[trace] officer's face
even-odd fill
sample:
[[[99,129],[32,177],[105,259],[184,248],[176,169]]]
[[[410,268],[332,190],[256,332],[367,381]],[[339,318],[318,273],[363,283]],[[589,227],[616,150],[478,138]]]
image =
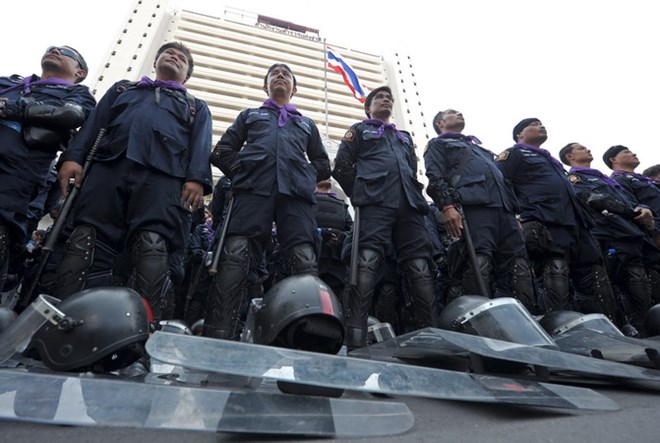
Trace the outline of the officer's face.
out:
[[[78,62],[74,57],[79,56],[68,48],[62,48],[54,46],[50,46],[46,51],[41,60],[41,66],[44,71],[56,71],[65,79],[73,78],[74,80],[80,77],[85,78],[85,71],[82,70]]]
[[[188,59],[185,53],[175,48],[167,48],[158,58],[155,63],[156,73],[157,79],[163,80],[172,80],[181,83],[185,83],[189,66]]]
[[[540,144],[544,143],[547,139],[547,133],[546,129],[540,121],[534,121],[521,131],[521,135],[519,139],[522,143],[533,144]]]
[[[443,112],[443,116],[439,123],[441,132],[460,132],[464,129],[465,125],[465,121],[463,115],[458,111],[452,109],[448,109]]]
[[[283,66],[278,66],[271,70],[266,79],[266,85],[264,88],[269,97],[283,96],[284,97],[289,98],[293,96],[297,90],[294,85],[293,74]]]
[[[370,105],[369,110],[369,114],[374,118],[381,119],[388,118],[391,116],[393,104],[394,101],[392,96],[388,91],[382,90],[375,94]]]
[[[593,157],[589,149],[579,143],[575,143],[571,152],[567,157],[569,161],[579,162],[588,161],[592,161]]]
[[[628,149],[624,149],[616,155],[613,159],[618,165],[626,167],[637,167],[640,163],[636,155]]]

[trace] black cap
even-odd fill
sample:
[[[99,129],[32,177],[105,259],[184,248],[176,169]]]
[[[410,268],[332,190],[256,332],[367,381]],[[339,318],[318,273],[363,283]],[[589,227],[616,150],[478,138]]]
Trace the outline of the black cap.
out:
[[[619,153],[624,150],[628,149],[628,148],[622,145],[616,145],[611,147],[604,153],[603,158],[603,162],[611,169],[612,169],[612,165],[611,158],[616,156]]]
[[[385,91],[392,95],[392,91],[390,87],[385,85],[375,88],[374,90],[370,91],[366,98],[364,106],[365,106],[365,113],[366,111],[368,117],[370,117],[368,110],[369,109],[374,97],[377,93],[381,91]]]
[[[523,131],[529,125],[534,122],[539,122],[541,121],[537,118],[527,118],[522,120],[514,127],[513,132],[513,139],[516,143],[517,141],[517,135]]]

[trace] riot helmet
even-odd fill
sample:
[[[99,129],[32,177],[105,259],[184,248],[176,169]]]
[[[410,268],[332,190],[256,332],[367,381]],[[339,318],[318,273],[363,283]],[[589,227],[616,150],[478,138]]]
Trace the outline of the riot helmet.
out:
[[[87,371],[102,372],[112,371],[129,365],[143,355],[143,346],[148,337],[153,319],[148,303],[134,290],[121,287],[100,287],[77,292],[58,304],[58,307],[67,317],[57,325],[47,323],[36,332],[26,350],[26,354],[35,358],[39,358],[50,368],[57,371],[83,372]]]
[[[595,313],[586,315],[573,311],[554,311],[545,314],[539,322],[545,331],[551,336],[557,336],[572,330],[582,330],[587,329],[614,336],[624,336],[621,332],[605,315]]]
[[[446,306],[439,315],[439,326],[444,329],[526,345],[557,349],[556,345],[548,335],[538,324],[522,304],[514,298],[504,297],[492,299],[477,295],[465,295],[457,298]]]
[[[660,336],[660,304],[656,304],[649,309],[646,314],[644,320],[645,336],[648,337]]]
[[[332,289],[319,278],[312,275],[295,275],[280,281],[264,294],[261,304],[254,312],[254,332],[253,339],[255,343],[324,353],[335,354],[340,351],[344,338],[344,320],[340,304]]]

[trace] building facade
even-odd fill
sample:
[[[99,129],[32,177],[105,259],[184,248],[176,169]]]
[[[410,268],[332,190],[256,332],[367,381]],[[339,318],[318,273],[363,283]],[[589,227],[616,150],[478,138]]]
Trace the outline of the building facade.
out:
[[[92,79],[92,90],[98,98],[118,79],[136,80],[145,75],[154,76],[153,61],[157,50],[163,43],[174,40],[180,41],[190,48],[195,62],[194,74],[186,85],[192,94],[208,103],[213,119],[214,144],[243,109],[258,106],[267,98],[262,88],[266,71],[273,63],[284,62],[292,68],[298,82],[298,92],[292,101],[301,112],[316,122],[332,158],[335,154],[340,139],[352,124],[365,118],[363,106],[352,94],[340,75],[326,66],[326,48],[331,45],[352,66],[364,86],[371,89],[387,83],[393,90],[395,101],[393,120],[399,128],[411,133],[417,144],[419,159],[429,138],[410,56],[396,52],[387,56],[370,54],[352,49],[333,45],[321,38],[319,31],[282,20],[235,9],[226,8],[223,17],[214,17],[190,11],[167,10],[167,1],[149,0],[137,0],[110,47],[96,79]],[[420,162],[419,179],[425,179]]]

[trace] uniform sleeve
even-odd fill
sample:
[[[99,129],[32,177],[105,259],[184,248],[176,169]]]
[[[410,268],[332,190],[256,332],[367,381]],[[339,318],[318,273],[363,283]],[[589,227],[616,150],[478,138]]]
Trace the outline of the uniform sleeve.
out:
[[[210,157],[210,162],[221,170],[225,176],[231,179],[240,166],[239,152],[247,139],[247,129],[246,122],[247,110],[240,113],[230,127],[226,131],[216,145]]]
[[[496,159],[496,165],[502,173],[505,180],[509,185],[513,185],[515,181],[516,173],[516,169],[518,165],[517,154],[514,149],[507,149],[498,155]]]
[[[317,177],[317,182],[330,178],[331,174],[329,157],[323,144],[316,124],[312,121],[310,121],[311,133],[307,148],[307,155],[310,162],[316,171]]]
[[[447,167],[446,150],[442,148],[442,144],[438,139],[434,139],[429,142],[428,147],[424,156],[426,175],[430,181],[427,190],[427,194],[431,197],[438,208],[448,205],[456,203],[455,199],[451,197],[452,193],[447,179],[448,175]]]
[[[351,198],[356,175],[356,164],[360,134],[358,130],[358,124],[351,126],[342,139],[335,160],[335,165],[332,174],[348,197]]]
[[[212,120],[210,112],[206,103],[200,100],[196,100],[196,112],[190,138],[190,146],[188,147],[190,152],[190,159],[186,174],[186,181],[195,181],[203,184],[205,196],[212,193],[213,187],[212,175],[209,160],[209,155],[212,144]]]

